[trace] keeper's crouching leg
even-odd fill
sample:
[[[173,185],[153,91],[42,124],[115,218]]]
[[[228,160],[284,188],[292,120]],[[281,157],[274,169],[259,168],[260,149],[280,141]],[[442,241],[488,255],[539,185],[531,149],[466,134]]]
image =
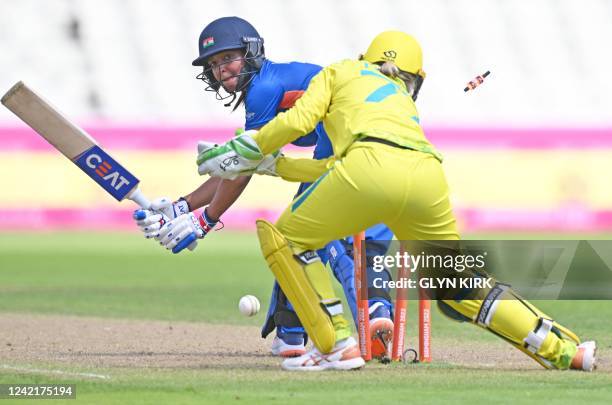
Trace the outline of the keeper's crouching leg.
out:
[[[557,323],[550,317],[531,304],[514,293],[509,286],[498,283],[492,288],[476,290],[467,295],[476,299],[451,300],[444,300],[440,305],[449,307],[463,317],[484,328],[508,342],[535,360],[544,367],[548,369],[568,369],[578,349],[579,339],[573,332]],[[456,319],[462,318],[457,315]]]
[[[349,324],[343,315],[341,300],[335,296],[329,274],[314,251],[294,251],[285,238],[275,226],[266,221],[257,220],[257,231],[263,255],[280,286],[292,304],[307,333],[319,351],[323,353],[328,353],[333,349],[336,342],[350,337],[351,331]]]

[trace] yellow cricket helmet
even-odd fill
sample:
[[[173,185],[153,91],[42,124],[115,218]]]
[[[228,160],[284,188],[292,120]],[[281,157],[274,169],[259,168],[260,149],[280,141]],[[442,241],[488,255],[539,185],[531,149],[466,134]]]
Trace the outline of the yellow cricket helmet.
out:
[[[377,35],[373,40],[362,58],[371,63],[392,62],[402,71],[416,75],[416,80],[412,98],[416,100],[419,90],[426,75],[422,68],[422,51],[421,47],[415,38],[410,35],[400,31],[386,31]]]
[[[371,43],[363,57],[367,62],[376,63],[388,61],[394,62],[399,69],[405,72],[416,74],[425,78],[425,73],[422,69],[422,50],[416,39],[410,35],[400,31],[385,31],[376,36]]]

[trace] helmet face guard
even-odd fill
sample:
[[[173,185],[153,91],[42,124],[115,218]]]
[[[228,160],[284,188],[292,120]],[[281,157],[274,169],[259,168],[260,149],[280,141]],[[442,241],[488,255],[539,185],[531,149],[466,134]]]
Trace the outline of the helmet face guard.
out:
[[[403,80],[406,84],[407,88],[410,83],[412,86],[412,93],[411,98],[412,96],[413,101],[416,101],[419,92],[424,80],[425,76],[424,72],[417,74],[410,73],[408,72],[400,71],[399,78]]]
[[[419,92],[424,80],[424,76],[418,75],[417,76],[415,82],[414,91],[413,89],[412,97],[413,101],[416,101]]]
[[[239,58],[230,60],[222,64],[231,63],[240,59],[244,60],[244,65],[240,73],[232,76],[230,78],[238,77],[238,83],[234,91],[229,92],[223,87],[222,83],[215,78],[213,72],[213,68],[205,64],[201,73],[195,77],[207,84],[205,91],[216,92],[216,100],[223,100],[233,96],[235,98],[237,93],[246,90],[254,76],[260,69],[265,59],[263,44],[263,40],[259,39],[259,41],[249,41],[243,49],[246,53]],[[222,88],[226,94],[219,93]],[[252,40],[257,38],[249,38]]]

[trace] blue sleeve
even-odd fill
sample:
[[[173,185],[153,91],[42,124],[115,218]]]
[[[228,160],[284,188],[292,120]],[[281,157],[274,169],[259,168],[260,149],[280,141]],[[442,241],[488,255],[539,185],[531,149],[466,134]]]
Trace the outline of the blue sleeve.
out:
[[[263,81],[257,83],[257,85],[252,87],[245,103],[246,111],[246,115],[245,130],[256,129],[263,126],[275,117],[278,113],[278,107],[282,100],[284,95],[284,91],[283,87],[271,81]],[[292,142],[295,146],[305,147],[316,145],[318,138],[318,134],[314,131]]]
[[[333,149],[330,141],[328,136],[325,131],[322,123],[319,123],[315,131],[317,134],[317,143],[313,154],[313,158],[319,160],[327,158],[333,155]]]
[[[280,84],[267,80],[269,81],[259,81],[256,86],[252,86],[245,102],[246,115],[245,130],[256,129],[262,127],[276,116],[278,107],[284,95],[284,90]]]
[[[303,136],[292,142],[290,142],[294,145],[302,147],[307,147],[312,146],[317,144],[318,137],[317,133],[314,131],[304,136]]]

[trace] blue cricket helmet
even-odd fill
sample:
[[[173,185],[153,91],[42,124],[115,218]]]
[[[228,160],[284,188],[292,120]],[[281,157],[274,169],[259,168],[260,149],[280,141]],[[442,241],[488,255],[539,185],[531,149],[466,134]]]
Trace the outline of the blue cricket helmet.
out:
[[[198,48],[199,46],[199,56],[191,64],[195,66],[204,66],[208,57],[225,50],[246,48],[247,56],[254,58],[263,58],[263,40],[255,28],[246,20],[233,16],[235,17],[224,17],[213,21],[204,28],[199,37]]]
[[[219,18],[207,25],[200,34],[198,43],[199,55],[192,63],[193,66],[203,66],[203,72],[196,77],[208,84],[205,90],[215,92],[217,100],[223,100],[229,97],[234,97],[224,106],[230,106],[236,98],[236,92],[242,92],[240,98],[236,104],[234,110],[244,101],[246,90],[255,73],[259,71],[265,59],[263,39],[252,25],[245,20],[235,16]],[[220,93],[221,85],[214,77],[212,70],[206,63],[208,58],[218,53],[234,49],[244,49],[244,66],[238,76],[238,84],[236,90],[224,96]]]

